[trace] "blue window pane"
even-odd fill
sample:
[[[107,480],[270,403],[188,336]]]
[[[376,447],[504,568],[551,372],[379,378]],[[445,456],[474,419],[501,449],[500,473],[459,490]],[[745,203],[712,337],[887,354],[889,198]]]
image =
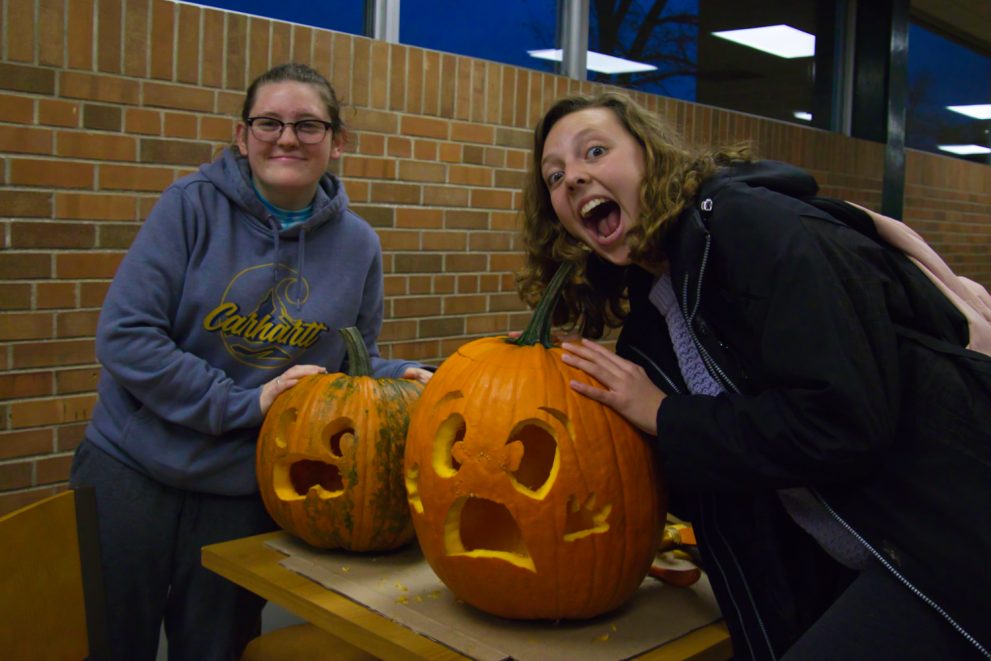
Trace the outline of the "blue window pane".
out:
[[[556,15],[556,3],[549,0],[502,0],[498,2],[466,2],[462,0],[402,0],[400,4],[400,41],[406,44],[479,58],[544,71],[554,71],[554,63],[527,55],[529,50],[551,49],[555,48]]]
[[[951,155],[956,155],[940,149],[940,145],[975,146],[977,150],[991,148],[991,119],[980,119],[949,110],[947,106],[961,106],[991,104],[991,58],[983,55],[916,24],[911,24],[909,32],[908,70],[909,84],[906,124],[906,143],[909,147]],[[991,162],[986,152],[961,157],[980,162]]]
[[[329,29],[354,34],[364,34],[364,26],[365,4],[364,0],[275,0],[197,0],[196,4],[257,16],[281,20],[319,28]]]
[[[651,71],[611,74],[594,71],[593,55],[589,56],[589,79],[656,94],[692,101],[696,101],[696,77],[698,69],[698,46],[699,0],[634,0],[630,2],[592,2],[590,6],[589,29],[589,51],[657,67]]]

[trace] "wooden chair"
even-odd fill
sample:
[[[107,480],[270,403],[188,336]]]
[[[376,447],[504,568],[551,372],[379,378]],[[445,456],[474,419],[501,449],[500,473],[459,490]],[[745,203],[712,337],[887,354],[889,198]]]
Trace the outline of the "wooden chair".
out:
[[[45,499],[0,517],[0,659],[103,659],[108,657],[108,637],[104,591],[100,566],[95,497],[91,488],[78,488]]]

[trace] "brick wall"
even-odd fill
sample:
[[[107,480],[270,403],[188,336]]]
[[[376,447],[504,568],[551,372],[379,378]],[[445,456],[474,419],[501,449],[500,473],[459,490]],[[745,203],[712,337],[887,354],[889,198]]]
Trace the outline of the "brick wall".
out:
[[[3,0],[0,15],[0,485],[0,514],[64,488],[73,449],[81,439],[95,399],[94,329],[101,302],[118,262],[163,187],[212,157],[230,141],[245,85],[271,65],[290,60],[307,62],[328,76],[354,111],[347,116],[355,133],[349,150],[338,166],[356,210],[378,230],[385,252],[387,308],[381,344],[384,354],[438,362],[469,338],[520,328],[527,317],[514,291],[512,272],[520,264],[516,214],[532,125],[552,99],[572,91],[593,91],[596,85],[479,60],[159,0]],[[690,137],[702,141],[755,140],[761,155],[795,162],[814,171],[828,194],[879,207],[883,158],[882,145],[640,93],[638,101],[674,119]],[[925,154],[910,153],[906,218],[936,243],[957,269],[989,285],[991,168]]]

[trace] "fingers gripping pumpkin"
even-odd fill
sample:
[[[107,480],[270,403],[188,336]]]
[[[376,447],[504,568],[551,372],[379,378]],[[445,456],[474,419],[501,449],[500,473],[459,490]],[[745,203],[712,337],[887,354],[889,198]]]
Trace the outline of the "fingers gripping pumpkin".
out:
[[[260,492],[269,514],[284,529],[317,547],[364,551],[394,549],[412,540],[413,534],[403,482],[402,465],[409,410],[423,388],[419,382],[402,379],[378,379],[371,377],[368,353],[356,328],[341,330],[347,344],[351,375],[337,374],[308,376],[278,397],[267,414],[258,439],[256,469]]]
[[[569,389],[570,378],[592,382],[592,378],[560,361],[560,348],[550,348],[549,314],[566,273],[560,269],[518,345],[497,336],[466,343],[438,369],[415,408],[408,433],[405,462],[407,491],[417,536],[427,562],[457,597],[487,612],[509,618],[532,619],[589,618],[619,606],[631,596],[649,570],[660,536],[666,503],[659,490],[651,451],[640,433],[614,411]],[[547,345],[535,342],[539,334]]]

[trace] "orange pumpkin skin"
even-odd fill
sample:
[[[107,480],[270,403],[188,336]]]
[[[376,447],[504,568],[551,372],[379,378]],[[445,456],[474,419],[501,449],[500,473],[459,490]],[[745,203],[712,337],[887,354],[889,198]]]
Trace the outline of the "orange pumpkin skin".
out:
[[[496,336],[467,343],[441,365],[415,407],[408,432],[405,461],[407,488],[415,531],[425,557],[442,582],[460,599],[488,613],[515,619],[586,619],[614,609],[629,599],[647,574],[659,542],[666,505],[651,450],[639,432],[614,411],[569,389],[569,379],[597,384],[590,376],[561,362],[562,349],[513,345]]]
[[[424,387],[419,382],[402,379],[381,379],[339,373],[306,377],[277,398],[267,414],[258,439],[256,469],[260,493],[270,516],[284,529],[316,547],[366,551],[395,549],[409,542],[413,536],[403,480],[402,465],[409,411]]]

